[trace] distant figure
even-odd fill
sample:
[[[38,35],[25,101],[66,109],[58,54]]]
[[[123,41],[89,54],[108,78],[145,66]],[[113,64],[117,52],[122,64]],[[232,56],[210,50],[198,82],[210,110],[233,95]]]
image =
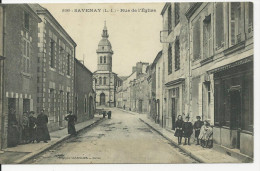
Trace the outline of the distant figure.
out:
[[[108,116],[108,119],[111,119],[111,116],[112,112],[110,111],[107,112]]]
[[[175,124],[175,132],[174,136],[177,137],[178,137],[178,145],[180,145],[182,140],[182,132],[183,134],[182,128],[183,120],[181,115],[178,115],[178,118]]]
[[[44,115],[44,110],[42,109],[40,113],[37,117],[37,142],[39,143],[40,141],[44,141],[46,144],[49,139],[50,141],[50,137],[47,125],[48,121],[48,117],[45,113]]]
[[[184,145],[187,145],[187,138],[188,140],[188,145],[190,145],[190,138],[193,132],[193,127],[191,122],[189,122],[189,118],[191,117],[187,116],[185,117],[185,121],[182,126],[183,132],[183,136],[185,139]]]
[[[75,124],[77,120],[77,115],[76,117],[73,113],[72,115],[72,111],[69,111],[69,113],[65,118],[66,121],[68,121],[68,134],[75,135],[77,134],[75,127]]]
[[[195,122],[193,128],[194,126],[195,133],[195,137],[197,140],[197,144],[195,145],[199,145],[200,144],[199,141],[199,136],[201,128],[203,125],[203,121],[199,120],[202,118],[200,116],[196,116],[197,121]]]
[[[13,147],[17,146],[17,145],[19,141],[19,140],[18,123],[16,117],[16,112],[12,107],[9,111],[8,120],[8,147]]]
[[[22,129],[22,139],[23,143],[28,143],[29,139],[29,122],[28,111],[24,112],[23,111],[22,120],[22,125],[21,123]]]
[[[37,137],[36,129],[37,117],[36,119],[35,113],[34,111],[30,111],[29,116],[29,138],[30,142],[31,142],[35,143],[33,142],[37,139],[36,135]]]

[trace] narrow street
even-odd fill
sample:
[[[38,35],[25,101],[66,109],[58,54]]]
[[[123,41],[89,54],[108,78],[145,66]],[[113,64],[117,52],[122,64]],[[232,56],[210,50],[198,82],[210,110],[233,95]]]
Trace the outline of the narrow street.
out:
[[[163,137],[151,129],[145,124],[139,120],[138,116],[125,112],[116,109],[112,109],[112,119],[107,119],[95,127],[78,134],[79,135],[64,142],[50,150],[42,154],[32,161],[27,162],[29,163],[39,164],[58,163],[196,163],[196,161],[173,146]]]

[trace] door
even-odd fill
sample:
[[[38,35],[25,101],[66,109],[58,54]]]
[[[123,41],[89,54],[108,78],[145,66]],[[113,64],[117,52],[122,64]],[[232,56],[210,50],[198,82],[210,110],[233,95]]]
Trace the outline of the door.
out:
[[[106,94],[102,93],[100,95],[100,105],[105,105],[105,95]]]
[[[23,99],[23,112],[29,112],[30,110],[30,99]]]
[[[172,98],[172,104],[171,105],[172,111],[171,115],[172,119],[172,130],[176,129],[175,128],[175,121],[176,113],[175,102],[175,98]]]
[[[236,134],[233,139],[232,144],[235,147],[239,149],[240,147],[240,140],[241,122],[241,101],[240,90],[230,90],[230,126],[231,130],[235,130],[235,134]]]
[[[19,130],[15,130],[13,126],[11,125],[16,125],[18,124],[17,120],[18,120],[16,117],[16,99],[14,98],[8,98],[8,126],[7,143],[8,147],[13,146],[13,144],[17,144],[19,138],[19,134],[18,136],[17,132]]]

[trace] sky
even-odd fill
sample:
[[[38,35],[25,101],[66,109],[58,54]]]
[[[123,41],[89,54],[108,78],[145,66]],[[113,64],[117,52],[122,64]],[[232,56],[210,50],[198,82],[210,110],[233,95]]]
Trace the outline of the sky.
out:
[[[84,65],[93,72],[97,70],[97,56],[96,52],[101,36],[104,25],[104,21],[106,21],[109,37],[114,52],[113,59],[113,65],[112,70],[120,76],[127,76],[131,74],[133,66],[139,61],[151,63],[162,48],[160,41],[160,30],[162,30],[162,17],[160,14],[165,3],[150,3],[114,4],[97,4],[40,4],[44,7],[49,10],[49,11],[77,44],[76,51],[76,58],[83,61],[83,56],[85,56]],[[150,9],[154,12],[132,12],[133,9],[138,10],[143,8]],[[126,10],[130,10],[130,12],[121,12],[121,9]],[[71,12],[64,12],[64,9],[69,9]],[[90,12],[83,11],[82,9],[88,9]],[[102,10],[99,12],[94,12],[98,9]],[[112,13],[111,9],[117,11]],[[104,12],[105,9],[110,12]],[[80,12],[75,12],[75,9]]]

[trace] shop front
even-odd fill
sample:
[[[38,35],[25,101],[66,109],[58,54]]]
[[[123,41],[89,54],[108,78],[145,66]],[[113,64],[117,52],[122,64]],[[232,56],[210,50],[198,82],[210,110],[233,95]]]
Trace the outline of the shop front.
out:
[[[252,157],[253,155],[253,112],[254,108],[253,103],[253,58],[252,56],[243,60],[232,63],[215,69],[213,73],[214,77],[214,139],[215,143],[219,144],[228,148],[237,149],[242,153]]]

